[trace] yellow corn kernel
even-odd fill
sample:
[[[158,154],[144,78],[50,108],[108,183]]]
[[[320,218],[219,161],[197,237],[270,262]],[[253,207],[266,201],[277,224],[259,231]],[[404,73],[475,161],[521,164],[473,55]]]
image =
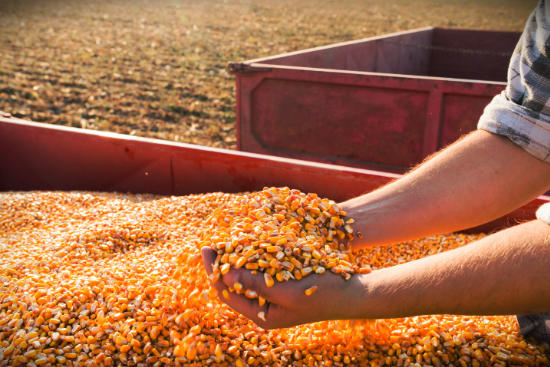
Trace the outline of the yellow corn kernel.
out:
[[[236,260],[235,265],[235,267],[238,268],[240,268],[245,265],[246,261],[246,258],[244,257],[240,257]]]
[[[223,354],[223,352],[222,348],[220,344],[216,344],[215,350],[215,354],[217,362],[220,362],[222,358]]]
[[[227,289],[223,289],[222,292],[223,297],[227,300],[231,299],[230,298],[229,293]]]
[[[223,275],[227,274],[229,272],[230,268],[230,264],[223,264],[220,268],[220,273]]]
[[[306,289],[304,292],[306,296],[310,296],[317,291],[318,287],[319,286],[315,285],[311,287]]]
[[[257,298],[258,296],[257,292],[253,290],[249,289],[247,289],[244,294],[245,294],[245,297],[252,299]]]
[[[188,361],[194,360],[197,354],[197,351],[195,347],[196,346],[192,344],[192,345],[187,348],[186,353],[186,357]]]
[[[177,357],[185,357],[187,351],[185,345],[182,343],[181,343],[177,345],[176,346],[174,349],[174,355]]]
[[[235,282],[233,285],[233,287],[237,293],[241,293],[243,289],[243,285],[239,282]]]
[[[274,280],[270,274],[266,273],[264,273],[264,280],[267,287],[272,287],[274,284]]]
[[[273,245],[272,246],[268,246],[266,249],[267,252],[270,253],[276,253],[282,250],[281,249],[279,246]]]
[[[367,274],[371,272],[372,272],[372,268],[369,266],[366,266],[362,267],[358,269],[358,273],[363,274]]]
[[[261,296],[259,296],[258,299],[259,306],[262,307],[266,302],[265,298],[264,298]]]

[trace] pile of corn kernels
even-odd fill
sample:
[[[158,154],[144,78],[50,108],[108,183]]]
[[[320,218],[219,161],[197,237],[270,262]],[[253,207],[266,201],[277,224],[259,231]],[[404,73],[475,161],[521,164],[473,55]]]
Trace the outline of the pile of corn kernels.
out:
[[[216,193],[175,197],[78,192],[0,192],[0,366],[80,365],[101,366],[221,365],[336,366],[352,365],[369,366],[538,366],[548,365],[547,349],[540,345],[527,343],[520,335],[515,317],[464,317],[444,315],[373,321],[335,321],[315,323],[281,330],[263,330],[219,301],[209,284],[200,259],[201,234],[213,224],[206,220],[219,207],[238,207],[244,195]],[[375,248],[361,252],[357,260],[375,269],[392,265],[460,246],[477,239],[478,235],[437,236],[384,248]]]
[[[238,202],[216,209],[206,220],[206,228],[201,234],[201,246],[208,246],[216,250],[218,254],[213,265],[210,280],[214,283],[232,267],[238,269],[243,267],[254,272],[262,271],[267,288],[272,286],[277,281],[299,280],[311,274],[321,274],[330,271],[349,279],[353,273],[370,273],[371,267],[367,264],[361,266],[359,259],[351,250],[344,240],[353,240],[352,218],[346,219],[346,213],[339,208],[334,201],[324,198],[320,198],[314,193],[305,194],[296,189],[282,188],[265,188],[259,192],[242,195]],[[243,293],[247,297],[253,299],[257,298],[261,307],[266,301],[253,290],[243,288],[239,282],[228,288],[232,292]],[[305,295],[312,295],[317,289],[317,285],[305,290]],[[260,312],[258,316],[265,321],[264,313]],[[227,290],[223,290],[223,296],[229,298]]]

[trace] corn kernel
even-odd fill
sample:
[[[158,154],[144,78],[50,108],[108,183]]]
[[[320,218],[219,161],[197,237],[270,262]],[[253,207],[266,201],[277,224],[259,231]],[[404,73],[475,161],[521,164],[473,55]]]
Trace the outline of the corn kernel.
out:
[[[274,281],[271,275],[267,273],[264,273],[264,280],[266,284],[267,287],[272,287],[274,285]]]
[[[249,289],[247,289],[244,294],[245,296],[245,297],[253,299],[258,297],[258,295],[256,291]]]
[[[316,286],[313,286],[305,290],[304,292],[306,296],[310,296],[317,291],[318,287],[318,286],[314,285]]]
[[[220,268],[220,273],[223,275],[227,274],[229,272],[230,268],[230,264],[223,264]]]
[[[237,293],[238,293],[242,292],[243,288],[243,285],[239,282],[235,282],[233,285],[233,287]]]

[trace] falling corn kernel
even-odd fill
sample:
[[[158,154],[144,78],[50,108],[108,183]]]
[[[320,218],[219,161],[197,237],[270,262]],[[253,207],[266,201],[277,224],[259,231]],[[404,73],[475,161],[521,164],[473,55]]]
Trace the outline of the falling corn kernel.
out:
[[[266,273],[264,273],[264,277],[265,283],[267,287],[272,287],[274,284],[274,280],[270,274]]]
[[[316,284],[315,286],[313,286],[309,288],[307,288],[304,292],[306,296],[310,296],[317,291],[318,287]]]
[[[247,289],[244,293],[247,298],[253,299],[258,297],[258,295],[256,291],[249,289]]]
[[[235,282],[233,285],[233,287],[237,293],[241,293],[243,289],[243,285],[239,282]]]
[[[260,312],[259,311],[257,315],[258,317],[258,318],[264,321],[266,321],[265,314],[265,312],[261,311]]]
[[[223,264],[220,268],[220,273],[223,275],[229,272],[230,268],[230,264]]]

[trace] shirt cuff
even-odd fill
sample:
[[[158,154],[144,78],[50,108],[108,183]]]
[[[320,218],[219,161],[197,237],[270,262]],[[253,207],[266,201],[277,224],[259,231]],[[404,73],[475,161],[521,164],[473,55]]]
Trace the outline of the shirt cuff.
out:
[[[478,129],[482,129],[500,135],[505,136],[517,145],[535,157],[546,162],[550,163],[550,117],[540,113],[531,111],[521,106],[506,98],[504,91],[502,93],[494,97],[492,101],[487,105],[478,123]]]
[[[548,224],[550,224],[550,203],[547,203],[542,205],[537,209],[536,214],[536,218]]]

